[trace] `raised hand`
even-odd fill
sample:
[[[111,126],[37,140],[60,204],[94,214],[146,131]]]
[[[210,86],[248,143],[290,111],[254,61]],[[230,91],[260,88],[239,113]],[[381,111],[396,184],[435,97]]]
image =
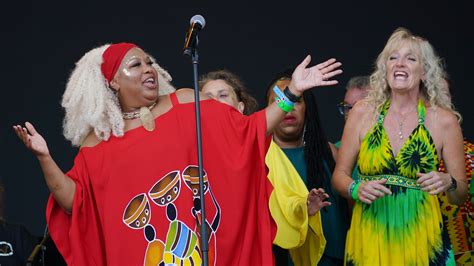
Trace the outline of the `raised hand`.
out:
[[[13,126],[13,128],[18,137],[22,140],[26,147],[32,151],[37,157],[45,156],[49,155],[49,150],[47,146],[46,142],[42,136],[37,132],[31,123],[26,122],[24,127],[17,125]]]
[[[311,216],[315,215],[319,210],[323,208],[331,205],[331,202],[325,200],[329,199],[329,195],[321,188],[317,189],[314,188],[309,192],[307,201],[308,211],[308,215]]]
[[[383,185],[387,182],[386,178],[381,180],[377,180],[373,181],[363,182],[359,185],[357,192],[359,200],[367,204],[370,204],[377,199],[382,197],[386,195],[392,194],[392,193],[388,188]]]
[[[318,86],[328,86],[337,84],[339,82],[336,80],[329,80],[333,77],[342,73],[342,70],[338,68],[343,64],[338,62],[333,58],[312,67],[306,68],[311,60],[311,56],[309,55],[297,66],[292,75],[292,79],[290,85],[290,89],[295,89],[292,92],[298,95],[302,94],[306,90]]]

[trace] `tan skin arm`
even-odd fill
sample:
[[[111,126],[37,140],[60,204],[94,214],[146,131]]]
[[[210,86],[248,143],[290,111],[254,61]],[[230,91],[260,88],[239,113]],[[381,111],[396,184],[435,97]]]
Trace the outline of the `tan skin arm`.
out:
[[[358,102],[352,109],[344,127],[344,129],[341,141],[341,145],[338,151],[338,155],[336,161],[336,165],[333,174],[332,185],[339,193],[341,195],[347,198],[352,198],[348,193],[348,188],[352,181],[351,174],[353,168],[359,151],[360,143],[359,133],[361,125],[362,124],[358,122],[363,118],[366,107],[362,105]]]
[[[373,113],[372,108],[366,103],[360,100],[352,109],[345,125],[340,147],[338,154],[332,182],[334,188],[343,196],[349,199],[352,197],[348,193],[348,189],[352,182],[351,174],[357,158],[363,134],[365,134],[363,126],[368,123],[369,116]],[[387,194],[391,194],[391,191],[383,185],[387,180],[378,180],[376,181],[362,182],[357,190],[359,200],[367,204],[371,204],[375,200]]]
[[[329,142],[329,144],[334,160],[337,161],[337,157],[339,149],[333,143]],[[346,201],[349,207],[349,212],[350,216],[352,212],[352,208],[354,204],[354,200],[351,198],[346,198]],[[351,173],[351,179],[352,177],[352,171]]]
[[[440,123],[442,144],[441,154],[444,161],[447,173],[443,173],[435,171],[426,174],[418,173],[419,178],[417,181],[420,185],[422,190],[428,192],[433,195],[436,195],[442,192],[447,192],[448,199],[451,204],[462,205],[467,199],[468,190],[467,181],[465,173],[465,166],[463,140],[461,129],[455,115],[445,110],[439,110],[439,116],[438,123]],[[449,192],[447,191],[451,186],[451,176],[457,180],[457,189]]]
[[[57,203],[69,214],[71,213],[75,190],[76,186],[73,180],[65,175],[52,158],[50,154],[45,140],[35,129],[31,123],[26,122],[24,127],[19,125],[13,126],[13,128],[17,135],[23,142],[27,148],[31,150],[36,156],[42,169],[48,187]]]

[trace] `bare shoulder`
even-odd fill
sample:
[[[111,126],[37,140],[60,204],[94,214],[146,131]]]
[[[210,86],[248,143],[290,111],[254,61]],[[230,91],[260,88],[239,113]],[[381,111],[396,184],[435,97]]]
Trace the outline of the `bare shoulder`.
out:
[[[437,122],[436,123],[442,128],[446,128],[459,127],[458,117],[451,111],[440,107],[434,108],[436,109],[429,107],[431,108],[427,108],[427,115],[430,115],[432,120]]]
[[[376,113],[376,109],[374,105],[369,103],[365,100],[359,100],[353,107],[350,112],[350,116],[352,116],[358,119],[358,120],[364,118],[371,116]]]
[[[194,90],[189,88],[181,88],[176,91],[176,94],[180,103],[187,103],[194,102]],[[201,93],[200,94],[200,100],[210,99],[209,98],[209,97]]]
[[[194,102],[194,92],[192,89],[188,88],[180,88],[182,89],[178,89],[176,92],[177,97],[180,103],[185,103]]]
[[[365,100],[361,100],[356,103],[351,110],[349,114],[348,118],[346,122],[344,131],[350,132],[350,135],[354,136],[358,136],[359,143],[367,133],[377,120],[378,115],[377,108],[372,104]]]
[[[99,139],[96,135],[94,131],[95,130],[91,130],[91,131],[88,135],[83,142],[81,146],[81,148],[84,147],[93,147],[100,143],[102,140]]]

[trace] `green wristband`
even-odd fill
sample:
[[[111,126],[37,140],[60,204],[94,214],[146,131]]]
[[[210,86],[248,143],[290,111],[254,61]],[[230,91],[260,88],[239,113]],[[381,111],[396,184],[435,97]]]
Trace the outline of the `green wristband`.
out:
[[[358,194],[357,192],[360,184],[360,182],[356,182],[356,183],[352,191],[351,197],[356,201],[359,201]]]
[[[275,97],[275,99],[278,105],[283,111],[287,113],[293,110],[293,106],[288,105],[285,101],[281,100],[279,97]]]

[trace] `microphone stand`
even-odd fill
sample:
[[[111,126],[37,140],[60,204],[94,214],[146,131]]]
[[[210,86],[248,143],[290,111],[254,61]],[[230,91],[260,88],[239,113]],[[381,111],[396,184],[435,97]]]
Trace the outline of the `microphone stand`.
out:
[[[199,88],[198,81],[198,68],[199,60],[198,53],[196,47],[190,47],[184,50],[184,55],[191,56],[193,66],[194,80],[194,93],[195,109],[196,131],[197,140],[198,156],[199,185],[200,193],[201,215],[201,236],[200,240],[202,256],[202,266],[208,266],[208,240],[206,216],[205,208],[204,189],[203,173],[202,154],[202,142],[201,129],[200,106]],[[197,39],[196,41],[196,45],[197,47]]]
[[[46,245],[46,242],[49,238],[49,233],[46,233],[45,235],[39,244],[35,246],[35,247],[29,257],[28,257],[26,265],[29,266],[33,266],[36,260],[36,258],[39,252],[42,251],[44,252],[46,248],[45,243]],[[44,260],[44,256],[43,259]],[[44,261],[43,262],[44,265]]]

